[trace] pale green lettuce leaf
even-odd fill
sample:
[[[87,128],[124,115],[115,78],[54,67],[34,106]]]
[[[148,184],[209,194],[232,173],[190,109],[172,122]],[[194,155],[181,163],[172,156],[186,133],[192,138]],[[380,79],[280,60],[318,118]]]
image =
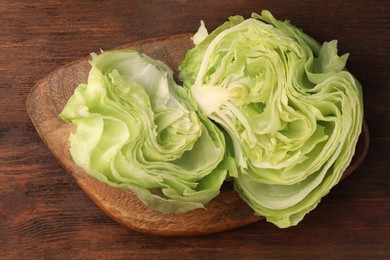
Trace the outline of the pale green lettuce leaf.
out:
[[[199,112],[189,91],[179,86],[174,82],[171,69],[163,63],[133,51],[111,51],[92,55],[91,68],[87,84],[82,84],[77,88],[60,115],[62,119],[72,122],[76,127],[76,131],[70,135],[70,152],[74,161],[90,175],[114,187],[131,190],[149,207],[167,213],[184,212],[198,208],[203,208],[206,203],[219,194],[221,186],[227,176],[228,168],[236,172],[234,160],[227,155],[224,134],[209,119]]]
[[[180,66],[180,79],[192,93],[201,111],[211,119],[223,127],[232,139],[236,162],[240,169],[235,182],[235,186],[240,195],[254,210],[256,214],[262,215],[279,227],[288,227],[297,224],[339,181],[344,171],[351,161],[361,129],[363,117],[362,93],[360,83],[344,68],[349,54],[338,56],[337,42],[333,41],[320,44],[287,21],[278,21],[267,11],[263,11],[261,15],[255,14],[246,20],[239,16],[235,16],[212,32],[196,46],[188,52],[185,59]]]

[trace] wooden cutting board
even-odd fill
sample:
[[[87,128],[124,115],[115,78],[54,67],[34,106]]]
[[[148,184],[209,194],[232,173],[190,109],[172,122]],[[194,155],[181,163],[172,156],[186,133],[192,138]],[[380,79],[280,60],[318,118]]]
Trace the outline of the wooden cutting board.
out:
[[[75,180],[84,192],[98,205],[100,209],[113,219],[128,228],[142,232],[165,236],[185,236],[207,234],[233,229],[250,224],[263,219],[262,217],[254,216],[253,212],[239,196],[235,193],[231,184],[225,184],[218,196],[206,205],[206,209],[200,209],[182,214],[164,214],[150,209],[143,205],[132,192],[113,188],[91,177],[75,164],[70,157],[68,139],[70,132],[75,130],[72,125],[61,120],[58,116],[76,87],[81,83],[86,83],[90,67],[88,62],[91,57],[87,56],[64,66],[54,71],[35,85],[27,100],[27,111],[39,135],[66,170]],[[173,68],[176,75],[178,66],[184,58],[186,51],[192,47],[191,34],[182,34],[162,38],[152,39],[120,46],[115,49],[133,49],[146,54],[155,59],[161,60]],[[369,143],[369,135],[366,123],[364,123],[362,135],[360,137],[355,156],[350,166],[344,174],[344,178],[354,171],[362,162],[367,154]]]

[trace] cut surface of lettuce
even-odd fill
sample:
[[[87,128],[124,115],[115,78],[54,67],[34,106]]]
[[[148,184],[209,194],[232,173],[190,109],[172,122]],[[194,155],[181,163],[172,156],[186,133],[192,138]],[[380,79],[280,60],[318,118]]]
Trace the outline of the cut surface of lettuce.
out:
[[[189,91],[177,85],[174,81],[171,69],[166,65],[136,51],[108,51],[98,55],[92,54],[91,69],[87,83],[78,86],[61,113],[61,118],[74,124],[77,128],[70,136],[70,152],[74,162],[92,176],[112,186],[133,191],[144,204],[153,209],[167,213],[184,212],[198,208],[203,208],[206,203],[219,194],[221,185],[226,178],[228,169],[235,170],[234,160],[226,154],[225,139],[221,130],[198,110]]]
[[[352,159],[361,129],[363,117],[362,93],[360,84],[345,68],[348,54],[338,56],[337,41],[331,41],[320,44],[287,21],[280,21],[274,18],[270,12],[264,11],[260,14],[254,14],[248,20],[236,15],[209,34],[205,35],[206,29],[202,27],[194,37],[196,46],[187,52],[186,57],[180,66],[179,78],[183,83],[185,88],[191,91],[201,111],[216,123],[223,127],[232,139],[234,146],[235,159],[240,171],[235,179],[235,186],[241,197],[252,207],[256,214],[265,216],[267,220],[282,228],[295,225],[303,219],[304,215],[311,211],[339,180]]]

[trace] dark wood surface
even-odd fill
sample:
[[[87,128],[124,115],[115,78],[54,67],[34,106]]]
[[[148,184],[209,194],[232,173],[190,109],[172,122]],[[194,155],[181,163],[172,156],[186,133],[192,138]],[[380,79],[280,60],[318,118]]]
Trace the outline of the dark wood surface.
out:
[[[390,259],[390,95],[389,58],[390,34],[390,1],[337,0],[319,1],[188,1],[184,0],[146,1],[1,1],[0,2],[0,229],[0,259],[168,259],[172,258],[273,259]],[[334,188],[330,194],[296,227],[281,230],[264,221],[234,230],[206,236],[181,238],[164,238],[147,235],[126,229],[109,218],[91,201],[61,166],[39,137],[27,114],[25,104],[27,96],[36,82],[57,68],[100,49],[110,49],[129,42],[162,36],[196,31],[201,18],[210,29],[223,22],[229,15],[238,14],[245,15],[268,8],[277,18],[288,19],[308,33],[321,41],[338,39],[340,52],[351,52],[348,67],[361,82],[364,88],[365,116],[371,132],[371,144],[369,153],[365,161],[355,173]]]

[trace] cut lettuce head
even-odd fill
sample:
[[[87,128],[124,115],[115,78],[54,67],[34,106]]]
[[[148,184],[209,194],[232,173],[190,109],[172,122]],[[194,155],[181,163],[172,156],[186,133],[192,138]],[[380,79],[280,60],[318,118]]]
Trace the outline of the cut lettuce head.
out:
[[[362,91],[359,82],[345,69],[348,54],[338,56],[337,40],[320,44],[287,21],[278,21],[266,10],[259,15],[254,13],[250,19],[234,16],[209,34],[203,22],[193,38],[195,47],[188,51],[179,69],[184,88],[177,85],[168,66],[145,55],[132,51],[112,51],[92,55],[91,68],[87,82],[77,88],[60,115],[62,119],[73,123],[77,128],[70,136],[70,152],[74,162],[92,176],[112,186],[133,191],[146,206],[165,213],[185,212],[202,207],[219,193],[222,183],[228,178],[234,180],[236,191],[255,212],[281,228],[293,226],[301,221],[339,181],[352,159],[363,121]]]
[[[92,176],[114,187],[131,190],[150,208],[167,213],[184,212],[202,207],[218,194],[229,169],[234,172],[236,167],[233,159],[226,154],[224,134],[209,119],[199,112],[188,90],[178,86],[173,79],[172,72],[166,65],[147,56],[133,51],[109,51],[98,55],[94,54],[91,63],[92,68],[89,74],[88,83],[79,85],[59,116],[63,119],[71,122],[76,126],[76,130],[69,138],[71,155],[76,164]]]
[[[204,27],[193,37],[196,46],[188,52],[185,59],[180,66],[180,78],[185,88],[191,91],[200,109],[204,114],[224,128],[233,141],[235,157],[240,172],[235,179],[235,186],[241,197],[252,207],[256,214],[265,216],[267,220],[282,228],[296,225],[311,210],[316,207],[320,200],[336,184],[351,161],[361,129],[363,117],[362,93],[360,84],[345,68],[348,55],[338,56],[337,51],[337,42],[333,41],[320,44],[287,21],[278,21],[267,11],[263,11],[261,15],[253,14],[249,20],[239,16],[231,17],[228,21],[209,34]]]

